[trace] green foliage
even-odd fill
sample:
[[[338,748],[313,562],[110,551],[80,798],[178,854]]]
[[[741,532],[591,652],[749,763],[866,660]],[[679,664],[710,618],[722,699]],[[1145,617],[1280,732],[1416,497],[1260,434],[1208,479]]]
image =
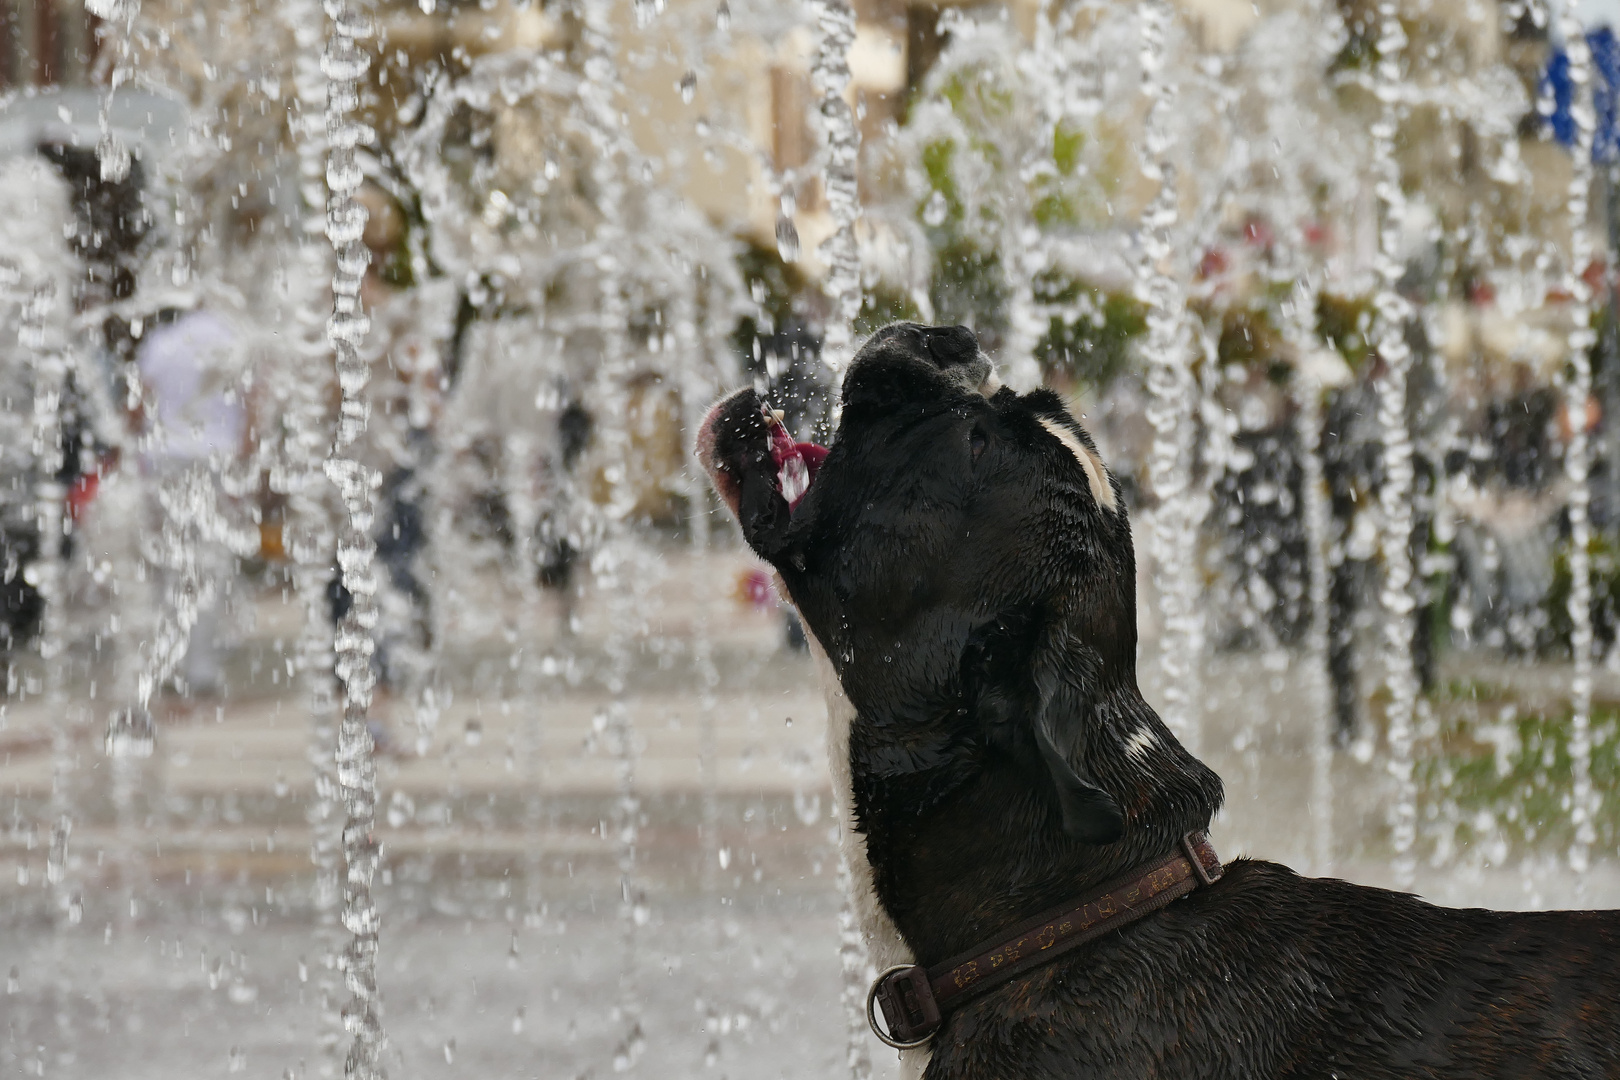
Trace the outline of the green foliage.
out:
[[[1353,371],[1359,371],[1372,351],[1369,336],[1373,315],[1372,303],[1370,297],[1343,297],[1324,292],[1319,295],[1317,306],[1317,333],[1339,352]]]
[[[1378,60],[1376,28],[1354,28],[1340,51],[1329,66],[1330,73],[1346,71],[1371,71]]]
[[[920,221],[935,192],[945,200],[946,216],[938,226],[929,226],[931,234],[949,231],[964,222],[965,210],[958,191],[953,166],[957,148],[956,141],[949,139],[940,139],[927,144],[922,151],[922,163],[930,184],[930,193],[915,209]]]
[[[863,293],[861,309],[855,323],[855,333],[861,336],[868,335],[885,325],[895,321],[921,321],[922,313],[910,296],[880,285]]]
[[[1048,378],[1056,377],[1079,383],[1101,392],[1132,363],[1131,342],[1146,332],[1146,306],[1127,293],[1111,292],[1053,274],[1045,274],[1034,282],[1036,299],[1041,303],[1078,306],[1081,317],[1067,322],[1057,317],[1050,318],[1048,329],[1034,352]]]
[[[1464,679],[1451,679],[1438,683],[1430,695],[1432,700],[1438,702],[1462,702],[1495,701],[1506,700],[1510,695],[1505,687],[1480,679]]]
[[[764,310],[767,318],[763,323],[751,314],[740,319],[731,336],[732,346],[741,355],[750,356],[756,336],[767,336],[790,322],[805,296],[818,288],[806,278],[797,265],[785,263],[774,248],[745,240],[738,261],[739,272],[745,286]],[[865,335],[893,321],[920,321],[922,312],[910,296],[880,284],[864,293],[860,312],[855,322],[855,333]]]
[[[1067,176],[1074,175],[1080,164],[1081,154],[1086,144],[1085,133],[1060,122],[1054,125],[1052,157],[1055,166],[1060,175]]]
[[[786,322],[792,313],[795,300],[814,288],[797,265],[786,263],[774,247],[755,242],[748,242],[738,257],[738,269],[745,285],[771,318],[779,325]],[[764,300],[758,300],[761,287],[764,293]]]
[[[763,308],[769,325],[762,325],[752,313],[741,318],[731,336],[733,347],[739,355],[751,355],[756,337],[767,336],[790,321],[794,311],[795,301],[814,288],[797,266],[783,261],[775,248],[746,240],[737,260],[740,277],[753,298]]]
[[[997,129],[1011,120],[1017,108],[1016,91],[1002,83],[998,71],[990,67],[980,66],[957,70],[941,83],[937,92],[939,97],[949,104],[953,112],[969,126],[988,131]],[[975,148],[996,151],[986,138],[983,146]]]
[[[1080,202],[1070,183],[1081,171],[1082,155],[1088,143],[1086,133],[1059,122],[1053,129],[1051,152],[1052,170],[1038,176],[1033,185],[1031,214],[1037,225],[1044,229],[1078,226],[1082,218]]]
[[[403,235],[400,241],[389,249],[378,270],[380,281],[395,289],[408,289],[416,284],[412,255]]]
[[[1569,743],[1573,720],[1567,711],[1554,716],[1530,711],[1491,723],[1471,719],[1452,722],[1441,731],[1440,751],[1419,761],[1415,773],[1429,831],[1439,822],[1455,822],[1455,839],[1461,846],[1485,840],[1495,831],[1516,847],[1540,846],[1544,850],[1557,850],[1574,842],[1569,810],[1573,784]],[[1614,792],[1620,781],[1620,756],[1617,752],[1617,711],[1612,705],[1593,709],[1590,774],[1595,792]],[[1612,847],[1620,830],[1620,797],[1605,798],[1595,818],[1599,847]]]
[[[1596,641],[1606,646],[1614,641],[1616,633],[1616,610],[1620,597],[1620,554],[1611,538],[1594,533],[1588,546],[1590,565],[1591,615]],[[1567,660],[1571,654],[1572,619],[1569,612],[1569,601],[1573,580],[1569,564],[1572,542],[1566,537],[1555,550],[1553,582],[1542,604],[1547,616],[1547,643],[1544,651]]]
[[[1282,335],[1275,325],[1272,312],[1264,307],[1247,307],[1233,306],[1217,313],[1206,313],[1205,319],[1218,318],[1220,326],[1217,349],[1218,360],[1223,365],[1239,365],[1245,367],[1266,365],[1271,378],[1287,380],[1287,367],[1276,363],[1282,347]],[[1281,371],[1270,370],[1281,367]]]
[[[1006,284],[998,253],[981,248],[970,240],[955,240],[935,247],[935,261],[930,288],[936,321],[942,324],[958,323],[971,325],[981,332],[998,333],[1005,325],[1006,301]]]
[[[1047,128],[1041,121],[1032,88],[1014,65],[976,52],[943,57],[933,78],[908,111],[907,126],[914,131],[914,165],[927,181],[911,209],[923,228],[932,257],[930,297],[939,321],[969,323],[993,341],[1005,329],[1008,282],[1002,251],[1012,227],[1029,222],[1050,233],[1105,225],[1110,187],[1126,167],[1124,137],[1113,152],[1101,134],[1108,122],[1066,121]],[[1054,323],[1045,348],[1062,366],[1074,363],[1108,377],[1124,360],[1111,331]]]

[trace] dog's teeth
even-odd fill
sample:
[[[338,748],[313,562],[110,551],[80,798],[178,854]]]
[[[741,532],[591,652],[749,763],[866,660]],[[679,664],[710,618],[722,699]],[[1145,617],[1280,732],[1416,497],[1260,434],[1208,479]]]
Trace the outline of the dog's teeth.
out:
[[[771,415],[778,424],[785,427],[785,411],[778,409],[769,410]]]

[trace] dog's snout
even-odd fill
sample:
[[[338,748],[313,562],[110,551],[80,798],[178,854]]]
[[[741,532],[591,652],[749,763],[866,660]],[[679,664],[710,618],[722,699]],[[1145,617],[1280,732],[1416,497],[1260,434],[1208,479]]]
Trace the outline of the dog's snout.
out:
[[[959,325],[950,327],[932,328],[927,332],[926,343],[930,355],[939,368],[944,369],[973,363],[979,357],[979,346],[974,332],[968,327]]]

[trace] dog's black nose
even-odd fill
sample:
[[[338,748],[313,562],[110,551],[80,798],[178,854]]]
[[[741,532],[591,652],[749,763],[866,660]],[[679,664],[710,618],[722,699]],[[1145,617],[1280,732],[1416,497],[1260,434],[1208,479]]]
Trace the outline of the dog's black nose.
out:
[[[973,331],[965,326],[930,328],[926,333],[926,345],[933,360],[941,370],[974,362],[979,354],[977,339]]]

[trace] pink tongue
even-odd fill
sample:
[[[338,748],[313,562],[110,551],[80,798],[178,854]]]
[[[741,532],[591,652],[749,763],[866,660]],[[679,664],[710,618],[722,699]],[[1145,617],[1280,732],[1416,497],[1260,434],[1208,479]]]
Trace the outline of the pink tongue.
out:
[[[829,450],[811,442],[795,442],[782,424],[769,416],[772,458],[777,468],[778,485],[791,510],[795,509],[807,491]]]

